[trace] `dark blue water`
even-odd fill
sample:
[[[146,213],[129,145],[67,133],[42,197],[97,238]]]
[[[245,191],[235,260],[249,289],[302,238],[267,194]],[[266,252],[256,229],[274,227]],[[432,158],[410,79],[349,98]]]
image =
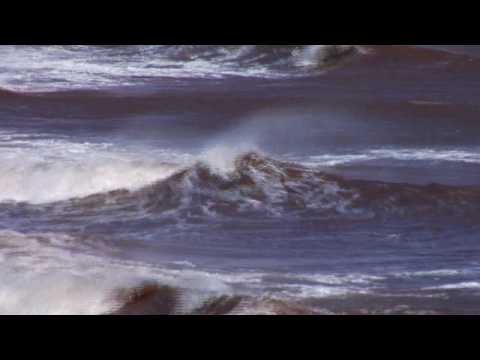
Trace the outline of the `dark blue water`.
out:
[[[478,116],[479,52],[477,47],[356,47],[311,46],[297,47],[213,46],[83,47],[2,47],[0,110],[0,248],[2,275],[0,282],[0,313],[110,313],[126,307],[133,313],[191,313],[212,299],[236,299],[229,308],[215,302],[219,313],[417,313],[450,314],[479,313],[480,231],[480,157]],[[169,286],[180,294],[168,312],[157,300],[168,296],[161,286]],[[129,302],[115,294],[138,290],[145,295]]]

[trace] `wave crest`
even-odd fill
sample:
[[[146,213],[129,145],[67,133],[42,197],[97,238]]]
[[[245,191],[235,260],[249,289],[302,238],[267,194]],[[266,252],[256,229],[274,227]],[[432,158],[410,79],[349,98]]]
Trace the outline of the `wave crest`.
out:
[[[268,158],[255,152],[248,152],[235,158],[232,170],[221,171],[204,162],[199,162],[176,173],[165,179],[136,191],[121,190],[80,199],[73,200],[73,206],[101,208],[106,207],[139,211],[145,211],[151,214],[163,214],[187,217],[207,216],[207,217],[263,214],[269,216],[275,216],[287,214],[300,216],[309,215],[319,218],[345,217],[366,218],[391,214],[400,215],[454,214],[477,213],[480,209],[480,189],[471,187],[455,187],[433,184],[427,186],[346,179],[297,164],[284,162]]]

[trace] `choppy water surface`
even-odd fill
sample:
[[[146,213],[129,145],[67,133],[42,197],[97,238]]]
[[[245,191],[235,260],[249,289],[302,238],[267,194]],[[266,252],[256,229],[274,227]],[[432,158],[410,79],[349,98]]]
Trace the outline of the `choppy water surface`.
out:
[[[375,46],[325,45],[257,46],[162,45],[156,46],[0,46],[0,314],[478,314],[480,294],[480,128],[478,124],[479,48],[475,46]]]

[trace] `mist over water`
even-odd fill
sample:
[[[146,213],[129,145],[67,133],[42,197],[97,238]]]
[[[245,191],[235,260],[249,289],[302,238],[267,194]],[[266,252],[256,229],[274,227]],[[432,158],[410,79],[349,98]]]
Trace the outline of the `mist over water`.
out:
[[[162,45],[154,46],[0,46],[0,314],[140,314],[144,313],[219,314],[336,314],[445,314],[479,313],[479,269],[480,159],[478,115],[479,46],[264,45],[260,46]]]

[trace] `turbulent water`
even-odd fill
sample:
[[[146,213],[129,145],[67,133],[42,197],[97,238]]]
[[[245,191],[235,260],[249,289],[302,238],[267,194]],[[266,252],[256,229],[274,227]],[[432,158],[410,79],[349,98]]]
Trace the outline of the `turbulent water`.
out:
[[[479,122],[480,46],[254,45],[160,45],[156,46],[0,46],[0,314],[480,314],[480,129]]]

